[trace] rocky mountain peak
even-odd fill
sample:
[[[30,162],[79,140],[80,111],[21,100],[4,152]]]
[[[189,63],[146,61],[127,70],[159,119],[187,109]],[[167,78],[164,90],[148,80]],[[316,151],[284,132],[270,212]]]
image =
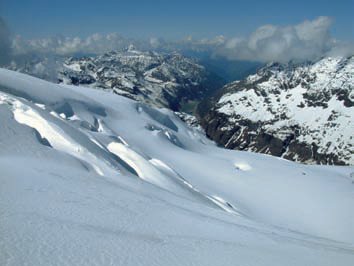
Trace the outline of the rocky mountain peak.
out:
[[[313,63],[291,64],[269,64],[262,68],[255,74],[249,76],[244,80],[234,82],[225,86],[222,93],[214,100],[209,111],[203,117],[202,122],[208,136],[228,148],[254,151],[279,156],[291,160],[308,163],[333,164],[354,164],[353,146],[354,118],[354,84],[354,56],[350,57],[327,57]]]

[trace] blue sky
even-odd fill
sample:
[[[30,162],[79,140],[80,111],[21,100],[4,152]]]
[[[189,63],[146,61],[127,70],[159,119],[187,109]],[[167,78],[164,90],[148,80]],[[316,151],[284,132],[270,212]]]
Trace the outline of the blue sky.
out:
[[[330,16],[334,21],[330,31],[335,38],[346,40],[354,40],[354,20],[353,16],[354,0],[323,0],[319,1],[303,0],[294,1],[262,0],[232,1],[220,0],[216,1],[182,0],[176,1],[168,0],[162,1],[156,0],[136,1],[115,1],[63,0],[59,1],[41,0],[0,0],[0,16],[4,17],[12,32],[28,38],[34,38],[57,35],[84,37],[93,33],[102,33],[117,32],[125,36],[138,38],[147,38],[152,36],[170,39],[178,39],[190,35],[197,38],[212,37],[220,34],[231,37],[248,35],[258,27],[265,24],[272,24],[281,26],[297,24],[307,19],[311,20],[319,16]]]

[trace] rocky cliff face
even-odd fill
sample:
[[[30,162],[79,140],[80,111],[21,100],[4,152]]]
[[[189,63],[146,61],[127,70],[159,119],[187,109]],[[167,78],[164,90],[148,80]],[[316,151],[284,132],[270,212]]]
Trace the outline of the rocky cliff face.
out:
[[[280,64],[272,63],[259,70],[256,74],[252,75],[241,81],[236,81],[225,86],[220,94],[204,106],[199,106],[199,112],[206,134],[211,138],[227,148],[259,152],[269,154],[304,163],[331,164],[354,164],[353,146],[354,142],[354,56],[346,58],[325,58],[315,63],[293,64]]]

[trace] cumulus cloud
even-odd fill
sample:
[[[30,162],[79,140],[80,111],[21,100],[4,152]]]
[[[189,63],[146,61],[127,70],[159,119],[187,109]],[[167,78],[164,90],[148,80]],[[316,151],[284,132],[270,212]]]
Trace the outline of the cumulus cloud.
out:
[[[4,20],[0,17],[0,65],[2,65],[8,63],[10,59],[11,54],[11,50],[10,33]]]
[[[85,38],[75,37],[54,37],[38,39],[28,40],[24,39],[20,36],[15,36],[12,41],[12,46],[16,55],[26,54],[31,53],[38,53],[45,54],[45,53],[61,55],[70,55],[78,53],[89,54],[95,54],[102,53],[113,50],[118,50],[124,48],[132,42],[130,40],[122,37],[118,33],[113,33],[104,35],[96,33]]]
[[[120,50],[127,47],[132,43],[137,49],[148,50],[173,51],[192,52],[202,52],[210,55],[221,56],[225,57],[231,60],[245,60],[263,62],[275,61],[284,62],[291,60],[297,61],[312,60],[325,56],[346,55],[354,54],[354,45],[351,43],[345,43],[335,39],[330,34],[330,28],[332,24],[332,20],[327,17],[319,17],[313,20],[308,20],[296,25],[283,26],[269,25],[263,25],[257,29],[247,37],[241,37],[227,38],[221,35],[208,39],[195,39],[191,36],[179,41],[168,41],[161,38],[151,38],[148,40],[137,40],[125,38],[116,33],[106,34],[94,34],[85,38],[73,37],[55,37],[30,40],[24,39],[20,36],[13,37],[12,42],[12,50],[15,55],[38,54],[52,54],[61,56],[65,56],[79,54],[99,54],[113,50]],[[9,36],[0,19],[1,47],[5,47],[2,51],[9,51]]]
[[[151,37],[149,41],[149,45],[150,44],[152,48],[159,48],[162,44],[163,40],[160,39],[155,37]]]
[[[328,55],[346,55],[354,53],[353,45],[338,41],[331,37],[329,30],[333,20],[327,17],[320,17],[311,21],[305,21],[297,25],[287,26],[283,27],[272,25],[265,25],[258,28],[247,38],[232,38],[226,41],[225,45],[217,47],[215,54],[224,56],[231,59],[248,60],[265,62],[272,61],[276,61],[283,62],[291,60],[300,61],[307,60],[311,60]]]

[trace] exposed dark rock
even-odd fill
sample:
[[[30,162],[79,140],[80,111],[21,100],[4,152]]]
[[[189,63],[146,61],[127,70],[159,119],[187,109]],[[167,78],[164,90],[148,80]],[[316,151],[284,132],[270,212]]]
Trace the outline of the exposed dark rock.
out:
[[[282,157],[290,160],[307,163],[344,165],[354,163],[352,130],[354,126],[353,92],[354,76],[354,57],[347,58],[325,58],[316,63],[292,64],[270,64],[258,71],[256,75],[252,75],[244,80],[230,83],[211,99],[206,100],[199,104],[197,110],[200,121],[208,136],[222,146],[231,149],[245,150],[264,153]]]

